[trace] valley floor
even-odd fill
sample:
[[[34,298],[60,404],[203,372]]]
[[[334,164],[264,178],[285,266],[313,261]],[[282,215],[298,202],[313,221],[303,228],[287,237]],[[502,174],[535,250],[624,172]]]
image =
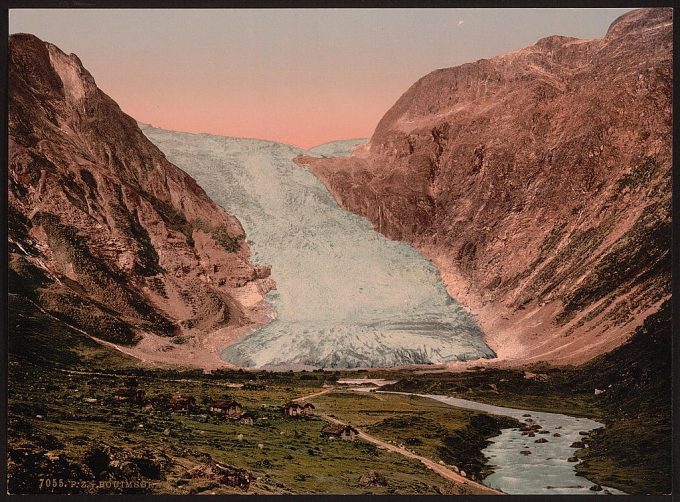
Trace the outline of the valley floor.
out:
[[[209,415],[206,403],[191,413],[165,410],[148,410],[136,404],[117,402],[113,396],[116,389],[125,385],[126,376],[85,372],[47,371],[39,368],[13,365],[13,390],[10,402],[10,492],[15,493],[157,493],[180,494],[211,493],[332,493],[351,494],[368,493],[435,494],[447,489],[447,478],[427,467],[417,459],[383,449],[363,439],[348,442],[324,438],[321,431],[328,421],[321,416],[287,418],[280,407],[293,396],[314,393],[326,378],[303,380],[299,375],[275,377],[260,390],[226,387],[224,381],[187,378],[138,377],[139,383],[151,396],[180,393],[199,397],[199,403],[228,396],[239,401],[256,419],[251,425]],[[253,478],[247,490],[230,486],[222,479],[196,474],[192,470],[204,468],[214,462],[247,470]],[[453,488],[459,493],[492,493],[489,489],[459,476]],[[369,471],[377,471],[386,481],[384,486],[362,486],[358,479]],[[150,484],[143,489],[118,489],[102,483],[140,480]],[[44,486],[47,479],[78,483],[78,487]],[[460,424],[466,424],[467,413],[461,416]]]
[[[385,389],[418,393],[437,393],[505,406],[596,418],[608,426],[589,437],[589,447],[575,453],[584,459],[577,469],[592,481],[631,493],[668,493],[670,489],[670,413],[662,379],[642,374],[634,367],[627,370],[639,382],[656,382],[659,388],[635,390],[631,395],[648,399],[646,406],[617,397],[620,387],[629,388],[627,380],[611,376],[608,369],[625,367],[616,359],[599,363],[599,374],[593,370],[549,368],[509,369],[478,368],[462,373],[428,373],[418,370],[278,372],[219,370],[208,375],[199,370],[150,367],[91,339],[38,311],[18,295],[10,295],[10,325],[15,329],[10,341],[9,422],[9,484],[11,493],[341,493],[456,494],[489,492],[476,484],[491,472],[482,451],[501,428],[518,427],[514,420],[459,408],[411,396],[338,392],[338,379],[353,377],[386,378],[397,382]],[[196,409],[189,413],[116,400],[115,394],[133,378],[145,392],[145,403],[164,396],[190,395],[197,399]],[[253,418],[253,425],[213,416],[208,412],[211,399],[236,399]],[[375,441],[333,441],[323,436],[322,431],[333,420],[351,424]],[[291,418],[282,413],[281,405],[299,397],[316,405],[316,416]],[[468,484],[459,483],[427,467],[428,461],[448,471],[465,471]],[[44,486],[46,480],[82,481],[82,485]],[[650,348],[634,346],[623,350],[633,350],[642,362]],[[110,483],[132,479],[150,484],[124,487]],[[239,476],[249,477],[246,489],[229,485]],[[592,386],[599,385],[607,391],[595,397]],[[618,410],[609,403],[623,404]]]

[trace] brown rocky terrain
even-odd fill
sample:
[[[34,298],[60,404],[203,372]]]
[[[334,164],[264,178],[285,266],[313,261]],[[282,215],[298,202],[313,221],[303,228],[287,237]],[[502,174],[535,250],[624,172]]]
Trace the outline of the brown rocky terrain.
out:
[[[490,344],[502,360],[579,363],[617,347],[670,296],[672,85],[672,9],[639,9],[617,18],[602,40],[582,40],[561,36],[547,37],[520,51],[432,72],[410,87],[380,121],[370,141],[345,158],[297,158],[320,176],[342,206],[369,219],[386,236],[411,243],[438,266],[452,296],[462,302],[477,316]]]
[[[74,54],[67,55],[53,45],[26,34],[10,36],[9,69],[9,234],[10,292],[25,295],[51,315],[123,350],[150,361],[166,361],[207,367],[221,365],[217,352],[225,343],[267,319],[269,313],[261,299],[274,286],[268,267],[252,265],[243,230],[238,220],[213,203],[192,178],[168,161],[112,99],[97,88],[94,80]]]

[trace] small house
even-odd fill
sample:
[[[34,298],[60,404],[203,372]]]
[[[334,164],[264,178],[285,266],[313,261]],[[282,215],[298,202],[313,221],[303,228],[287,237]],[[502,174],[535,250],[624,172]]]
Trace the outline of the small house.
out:
[[[304,414],[304,410],[303,406],[299,403],[295,402],[290,402],[283,406],[285,414],[292,417],[303,416]]]
[[[254,423],[254,418],[250,413],[246,412],[244,412],[238,417],[238,421],[243,424],[248,425],[253,425]]]
[[[209,408],[210,413],[218,415],[221,415],[233,418],[238,418],[242,413],[242,406],[238,402],[231,400],[217,400],[210,403]]]
[[[350,425],[338,424],[329,424],[322,430],[322,434],[327,437],[331,437],[339,439],[346,441],[354,441],[354,440],[358,434],[358,431]]]
[[[114,399],[118,401],[135,403],[139,404],[143,403],[145,394],[144,390],[137,388],[122,388],[117,391],[114,395]]]
[[[171,404],[171,408],[175,411],[184,411],[188,413],[195,411],[196,407],[196,401],[193,396],[185,395],[180,395],[173,398]]]
[[[309,403],[290,402],[283,406],[285,413],[289,416],[306,416],[313,415],[315,407],[313,404]]]

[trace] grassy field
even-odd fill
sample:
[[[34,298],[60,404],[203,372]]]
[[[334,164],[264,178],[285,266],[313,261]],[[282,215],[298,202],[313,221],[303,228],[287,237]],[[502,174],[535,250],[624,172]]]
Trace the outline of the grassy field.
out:
[[[567,379],[567,374],[563,368],[533,367],[525,369],[508,369],[482,368],[478,370],[461,373],[437,373],[418,375],[406,375],[396,384],[384,388],[392,390],[430,394],[441,394],[454,397],[514,408],[557,413],[594,418],[602,418],[604,412],[594,397],[594,389],[586,387],[570,388]],[[527,377],[533,374],[539,377]]]
[[[215,462],[246,470],[253,475],[247,493],[438,494],[448,482],[416,461],[360,441],[346,442],[326,439],[320,432],[326,423],[320,417],[287,418],[279,407],[291,399],[317,392],[337,379],[338,372],[313,372],[287,373],[224,371],[206,375],[199,371],[144,367],[135,360],[99,344],[36,310],[33,305],[17,296],[10,297],[12,336],[10,341],[9,392],[9,487],[11,493],[244,493],[208,476],[191,476],[191,469]],[[113,395],[133,377],[148,399],[165,394],[187,394],[196,397],[198,408],[193,414],[145,408],[141,405],[116,401]],[[253,426],[208,415],[206,403],[211,399],[236,398],[255,419]],[[385,478],[386,486],[361,486],[358,478],[372,469]],[[131,478],[149,479],[152,484],[133,488],[110,486],[103,482]],[[47,480],[57,481],[57,486],[45,486]],[[465,413],[455,425],[464,425]]]
[[[488,444],[487,439],[500,433],[500,429],[519,426],[519,422],[507,417],[499,417],[453,407],[437,401],[416,396],[387,394],[342,392],[334,392],[313,398],[319,412],[328,414],[353,425],[383,440],[398,445],[403,445],[408,449],[428,458],[454,465],[463,470],[473,479],[481,479],[491,471],[485,466],[486,460],[480,451]]]
[[[122,449],[132,456],[144,449],[149,459],[167,455],[173,467],[166,469],[151,492],[172,493],[234,492],[221,484],[189,479],[187,470],[206,461],[206,453],[215,461],[246,469],[256,476],[248,491],[258,493],[436,493],[445,481],[418,463],[360,441],[350,442],[328,440],[320,435],[325,422],[317,417],[287,418],[279,407],[289,399],[310,393],[319,388],[297,385],[250,391],[225,387],[224,382],[168,381],[157,379],[140,379],[139,384],[150,397],[168,392],[188,394],[198,397],[199,409],[190,415],[178,412],[144,409],[139,405],[115,401],[112,394],[125,382],[123,377],[51,371],[24,365],[12,372],[12,391],[10,397],[10,449],[27,448],[54,458],[62,455],[86,473],[89,466],[84,460],[93,448],[104,445]],[[208,398],[234,397],[256,417],[253,426],[211,416],[200,402]],[[358,478],[370,469],[379,471],[389,482],[385,487],[363,487],[358,485]],[[25,476],[27,480],[15,482],[15,487],[35,488],[40,472],[13,470],[15,477]]]

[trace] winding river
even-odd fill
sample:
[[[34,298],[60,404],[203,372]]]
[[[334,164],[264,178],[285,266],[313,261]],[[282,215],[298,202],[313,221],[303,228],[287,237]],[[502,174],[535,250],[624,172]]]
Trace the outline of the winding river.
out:
[[[591,419],[553,413],[539,412],[496,406],[483,403],[440,395],[416,394],[422,397],[433,399],[456,407],[480,411],[492,414],[512,417],[522,422],[542,426],[533,438],[523,435],[519,429],[504,429],[500,435],[490,439],[491,443],[483,452],[495,472],[481,481],[486,485],[500,490],[508,494],[595,494],[599,493],[624,494],[624,492],[604,486],[602,492],[596,492],[589,489],[596,484],[578,475],[574,468],[576,463],[567,461],[578,450],[570,445],[583,439],[579,433],[601,428],[605,425]],[[544,439],[548,442],[535,442]]]
[[[624,495],[623,491],[603,486],[601,491],[590,490],[596,484],[577,474],[575,468],[576,462],[568,462],[578,448],[572,447],[573,443],[581,441],[581,433],[604,427],[604,424],[591,419],[552,413],[540,412],[497,406],[448,396],[431,394],[415,394],[403,392],[382,391],[367,387],[356,387],[349,389],[360,392],[374,392],[411,395],[436,400],[455,407],[515,418],[521,422],[541,427],[534,437],[529,437],[516,428],[502,430],[501,434],[490,439],[491,444],[482,452],[489,460],[494,472],[482,480],[483,484],[508,494],[540,495],[607,494]],[[353,385],[371,383],[379,387],[393,382],[376,379],[346,379],[337,382],[341,384]],[[536,443],[542,439],[547,441]]]

